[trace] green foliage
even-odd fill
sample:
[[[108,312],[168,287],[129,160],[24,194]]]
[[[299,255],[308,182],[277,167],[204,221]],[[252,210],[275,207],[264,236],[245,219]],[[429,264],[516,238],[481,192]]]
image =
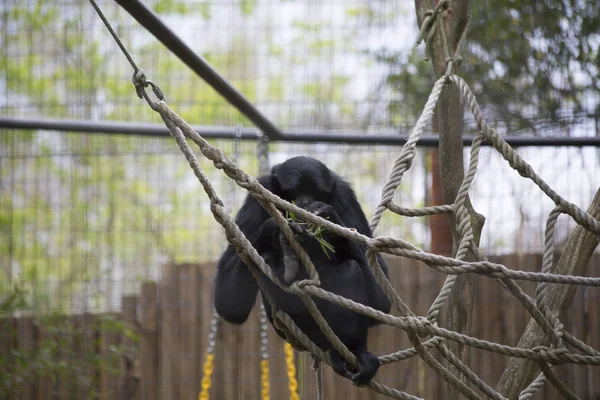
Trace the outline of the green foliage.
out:
[[[304,222],[295,216],[294,212],[286,211],[285,217],[288,222],[293,222],[305,226],[307,230],[318,242],[325,255],[330,258],[328,251],[335,253],[335,249],[331,244],[327,242],[323,236],[323,234],[326,230],[322,226],[311,223]]]
[[[115,345],[108,347],[108,353],[99,354],[100,339],[93,334],[97,328],[103,336],[122,335],[129,338],[134,347],[140,342],[138,333],[118,320],[114,315],[102,315],[95,318],[84,316],[67,316],[55,313],[51,313],[36,317],[22,316],[18,310],[27,308],[27,291],[19,286],[13,286],[5,296],[0,296],[0,342],[6,351],[0,352],[0,398],[6,399],[19,398],[22,385],[42,379],[46,381],[51,392],[49,396],[59,395],[54,391],[60,386],[61,393],[67,390],[78,398],[94,399],[98,398],[97,375],[101,370],[106,374],[120,374],[119,368],[114,368],[122,357],[135,351],[131,346]],[[20,344],[23,338],[17,328],[26,326],[38,330],[40,337],[34,341],[35,345],[28,347]]]

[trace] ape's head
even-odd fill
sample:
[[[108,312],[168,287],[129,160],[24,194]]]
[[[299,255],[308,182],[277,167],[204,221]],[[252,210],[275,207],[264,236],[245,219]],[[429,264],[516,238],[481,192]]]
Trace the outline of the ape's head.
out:
[[[285,200],[292,202],[300,208],[305,208],[313,202],[319,201],[330,205],[335,188],[335,184],[339,177],[320,161],[311,157],[299,156],[287,160],[281,164],[276,165],[272,169],[273,185],[273,191]]]

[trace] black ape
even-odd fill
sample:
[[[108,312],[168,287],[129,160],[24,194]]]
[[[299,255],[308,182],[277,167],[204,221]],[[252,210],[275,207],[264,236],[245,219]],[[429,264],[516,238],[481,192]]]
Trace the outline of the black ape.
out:
[[[368,236],[372,235],[365,216],[350,185],[319,161],[309,157],[295,157],[273,168],[271,174],[259,178],[260,184],[282,198],[345,227],[355,228],[359,232]],[[291,224],[298,238],[311,258],[319,273],[322,288],[387,313],[391,306],[368,266],[364,246],[328,232],[326,240],[333,245],[335,252],[327,257],[316,241],[297,225]],[[236,222],[242,231],[283,281],[307,279],[306,272],[303,267],[295,269],[289,265],[299,263],[275,222],[252,196],[248,196],[236,218]],[[214,304],[219,315],[229,322],[239,324],[245,322],[255,302],[258,287],[249,270],[239,258],[233,246],[229,245],[219,261],[216,274]],[[369,325],[375,325],[368,318],[326,301],[315,298],[317,306],[333,330],[363,364],[361,370],[353,376],[345,369],[343,360],[335,350],[330,352],[335,371],[351,379],[357,384],[363,384],[369,381],[376,372],[379,365],[377,358],[367,351],[366,343]],[[275,298],[276,306],[290,315],[307,336],[326,352],[331,346],[315,323],[300,299],[283,291],[263,275],[263,281]],[[388,268],[380,256],[378,261],[387,277]],[[269,318],[272,323],[270,306],[265,304]],[[290,276],[289,271],[297,271]]]
[[[267,277],[262,274],[261,281],[264,288],[274,296],[278,308],[287,313],[301,330],[318,346],[325,351],[330,351],[333,369],[339,374],[350,379],[357,385],[364,385],[373,378],[379,367],[379,362],[376,356],[366,350],[369,324],[369,318],[343,307],[318,298],[314,299],[317,307],[334,332],[339,338],[360,361],[361,368],[353,374],[349,372],[344,360],[338,352],[334,349],[308,311],[301,299],[282,290]],[[325,253],[315,238],[301,225],[292,222],[291,227],[296,234],[296,240],[301,243],[317,269],[321,283],[320,287],[359,303],[368,304],[365,282],[360,265],[346,252],[349,243],[347,239],[326,232],[322,237],[335,248],[335,253]],[[273,217],[262,224],[255,247],[273,269],[280,280],[284,280],[283,274],[290,269],[290,264],[294,264],[291,269],[296,271],[295,280],[309,279],[306,270],[301,265]],[[339,223],[339,218],[333,207],[321,202],[313,202],[306,209],[335,223]],[[268,317],[272,324],[271,306],[267,298],[263,294],[263,300]],[[278,334],[285,339],[285,335],[275,328]]]

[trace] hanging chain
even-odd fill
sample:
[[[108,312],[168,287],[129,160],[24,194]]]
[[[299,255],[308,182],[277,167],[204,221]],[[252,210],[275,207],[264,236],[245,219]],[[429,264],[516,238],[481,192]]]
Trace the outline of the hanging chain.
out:
[[[290,343],[286,342],[284,348],[286,362],[290,400],[300,400],[297,390],[298,390],[298,383],[296,377],[296,371],[294,359],[294,350]]]
[[[236,164],[240,163],[239,162],[241,152],[240,147],[242,132],[242,125],[237,125],[235,129],[235,138],[233,144],[232,161]],[[232,206],[234,202],[235,196],[235,189],[236,185],[234,181],[230,179],[229,183],[226,196],[227,202],[227,210],[230,214],[232,211]]]
[[[214,369],[213,365],[214,355],[214,351],[216,343],[216,338],[218,327],[218,323],[219,317],[215,309],[213,309],[213,314],[210,323],[210,329],[208,339],[208,343],[206,351],[206,357],[203,369],[203,376],[201,382],[201,391],[199,395],[199,400],[209,400],[209,391],[212,383],[211,376]]]
[[[268,174],[270,169],[269,156],[269,146],[268,137],[263,134],[257,138],[257,155],[259,166],[259,174],[260,176]]]
[[[242,132],[243,128],[241,124],[238,124],[235,129],[235,136],[233,154],[233,161],[237,164],[238,164],[240,157],[240,147]]]
[[[270,398],[269,366],[268,341],[268,331],[266,311],[265,310],[264,305],[261,300],[260,309],[260,320],[261,354],[261,396],[262,400],[269,400]]]

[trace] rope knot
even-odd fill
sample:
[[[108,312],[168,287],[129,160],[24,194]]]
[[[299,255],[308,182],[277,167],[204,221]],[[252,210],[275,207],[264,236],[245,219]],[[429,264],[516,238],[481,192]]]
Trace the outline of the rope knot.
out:
[[[294,290],[299,292],[303,292],[303,289],[308,286],[314,286],[319,287],[320,285],[320,280],[316,279],[307,279],[299,281],[293,283],[290,287]]]
[[[530,349],[538,354],[540,358],[541,358],[545,361],[549,362],[553,364],[559,364],[561,361],[561,356],[569,352],[567,348],[551,349],[546,346],[537,346]]]

